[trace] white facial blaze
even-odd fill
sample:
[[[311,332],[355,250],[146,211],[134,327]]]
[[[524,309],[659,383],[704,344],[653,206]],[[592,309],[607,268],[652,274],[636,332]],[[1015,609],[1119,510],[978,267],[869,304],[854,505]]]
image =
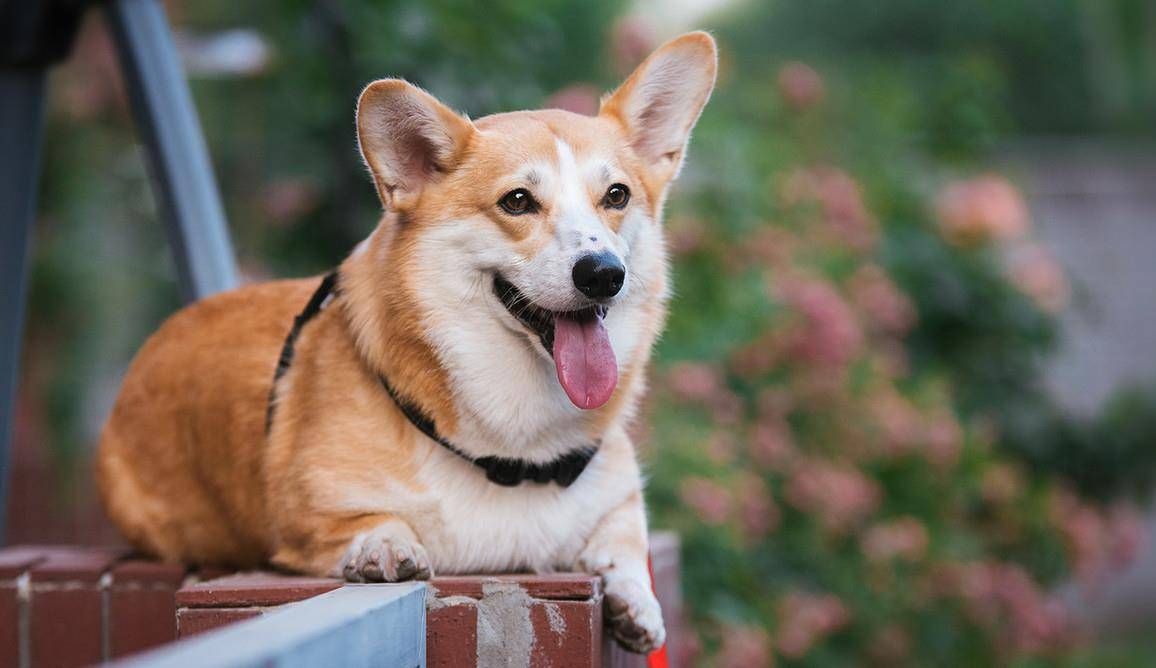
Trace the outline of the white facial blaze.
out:
[[[613,233],[604,226],[594,207],[596,203],[591,201],[588,188],[589,170],[580,167],[571,147],[561,139],[556,139],[556,148],[558,156],[559,188],[557,200],[558,214],[555,221],[555,233],[563,252],[573,252],[575,258],[584,251],[594,252],[609,250],[618,253]]]

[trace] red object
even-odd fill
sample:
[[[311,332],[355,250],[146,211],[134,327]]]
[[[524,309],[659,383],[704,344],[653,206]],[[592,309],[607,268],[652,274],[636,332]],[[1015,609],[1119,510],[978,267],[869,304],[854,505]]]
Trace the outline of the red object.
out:
[[[666,644],[665,644],[647,655],[647,668],[669,668],[669,662]],[[651,581],[652,591],[655,591],[655,587],[653,565],[652,559],[648,556],[648,570]]]

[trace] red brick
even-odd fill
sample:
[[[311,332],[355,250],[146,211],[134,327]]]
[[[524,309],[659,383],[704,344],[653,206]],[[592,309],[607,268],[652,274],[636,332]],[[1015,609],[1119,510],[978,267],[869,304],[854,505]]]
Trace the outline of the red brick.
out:
[[[477,650],[477,610],[472,604],[449,605],[441,607],[436,607],[427,613],[427,666],[434,667],[456,668],[475,665]]]
[[[530,618],[535,640],[531,655],[530,666],[551,666],[555,668],[588,667],[598,665],[601,659],[602,645],[602,603],[600,598],[592,600],[535,601],[530,608]]]
[[[10,580],[15,578],[27,571],[29,567],[44,559],[48,551],[47,548],[32,546],[17,546],[0,550],[0,580]]]
[[[491,583],[517,583],[533,598],[552,600],[581,600],[600,596],[600,579],[591,575],[572,573],[555,573],[557,574],[537,575],[526,574],[485,576],[446,576],[433,578],[431,584],[439,597],[454,596],[482,597],[484,585]]]
[[[31,664],[35,666],[69,667],[90,665],[102,661],[102,595],[96,583],[79,583],[71,582],[34,585],[29,609]]]
[[[141,559],[131,559],[118,563],[112,570],[114,585],[125,585],[130,583],[141,584],[161,584],[176,588],[181,584],[186,576],[187,570],[185,566]]]
[[[302,600],[325,593],[342,586],[343,582],[335,579],[295,576],[264,572],[238,574],[184,587],[176,593],[176,604],[183,608],[218,608],[279,605]]]
[[[118,549],[54,547],[45,549],[44,557],[28,570],[31,586],[31,599],[29,605],[29,647],[32,666],[86,666],[103,660],[101,578],[124,552]]]
[[[175,592],[185,577],[184,566],[141,560],[131,560],[119,563],[113,570],[108,595],[108,632],[110,657],[120,657],[176,640],[176,615]]]
[[[35,547],[14,547],[0,550],[0,666],[18,666],[20,649],[19,623],[22,604],[19,599],[15,580],[31,567],[44,558],[44,549]]]
[[[46,552],[45,557],[29,570],[30,577],[33,584],[55,582],[87,583],[94,584],[98,583],[102,575],[110,569],[115,562],[125,555],[125,551],[119,549],[87,548],[51,548]]]
[[[108,624],[109,650],[110,658],[120,657],[171,642],[176,639],[176,608],[174,598],[175,590],[171,588],[147,588],[139,589],[121,588],[109,591]]]
[[[20,603],[17,597],[17,587],[13,584],[0,584],[0,666],[17,666],[19,662],[19,650],[20,644],[19,633]]]
[[[198,582],[203,582],[236,574],[236,570],[222,567],[204,566],[198,569],[193,575]]]
[[[219,628],[235,622],[253,618],[265,614],[261,608],[183,608],[177,611],[177,629],[179,638],[186,638],[201,633]]]

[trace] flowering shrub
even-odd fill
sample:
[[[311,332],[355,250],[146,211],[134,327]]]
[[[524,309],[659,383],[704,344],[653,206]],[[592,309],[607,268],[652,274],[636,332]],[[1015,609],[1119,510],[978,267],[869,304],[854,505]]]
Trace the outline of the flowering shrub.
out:
[[[1005,415],[959,391],[980,392],[993,384],[965,353],[982,344],[998,359],[1019,359],[1025,388],[1038,378],[1037,362],[1049,342],[1053,315],[1066,305],[1069,289],[1057,262],[1031,240],[1030,212],[1017,187],[997,173],[961,174],[929,167],[919,155],[888,155],[889,166],[862,166],[820,138],[879,133],[870,121],[847,120],[833,107],[844,93],[812,67],[794,60],[776,69],[723,70],[723,84],[700,128],[688,174],[669,223],[677,296],[656,366],[648,417],[652,508],[657,525],[676,528],[684,540],[685,584],[699,637],[691,650],[719,666],[799,665],[988,665],[1030,657],[1049,660],[1067,655],[1084,640],[1049,588],[1070,573],[1088,583],[1135,557],[1141,525],[1136,509],[1126,503],[1098,506],[1006,444]],[[948,345],[936,338],[953,305],[940,299],[942,286],[955,286],[968,307],[949,317],[982,322]],[[995,313],[983,323],[972,293],[981,293]],[[995,348],[982,341],[995,327],[1012,334]]]

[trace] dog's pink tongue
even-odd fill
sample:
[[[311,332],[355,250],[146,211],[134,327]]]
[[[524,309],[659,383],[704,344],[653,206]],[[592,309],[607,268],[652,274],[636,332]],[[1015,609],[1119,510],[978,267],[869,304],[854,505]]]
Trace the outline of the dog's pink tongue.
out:
[[[598,408],[607,402],[616,386],[618,377],[616,360],[601,316],[579,320],[560,313],[555,319],[553,353],[558,378],[567,395],[577,407],[588,410]]]

